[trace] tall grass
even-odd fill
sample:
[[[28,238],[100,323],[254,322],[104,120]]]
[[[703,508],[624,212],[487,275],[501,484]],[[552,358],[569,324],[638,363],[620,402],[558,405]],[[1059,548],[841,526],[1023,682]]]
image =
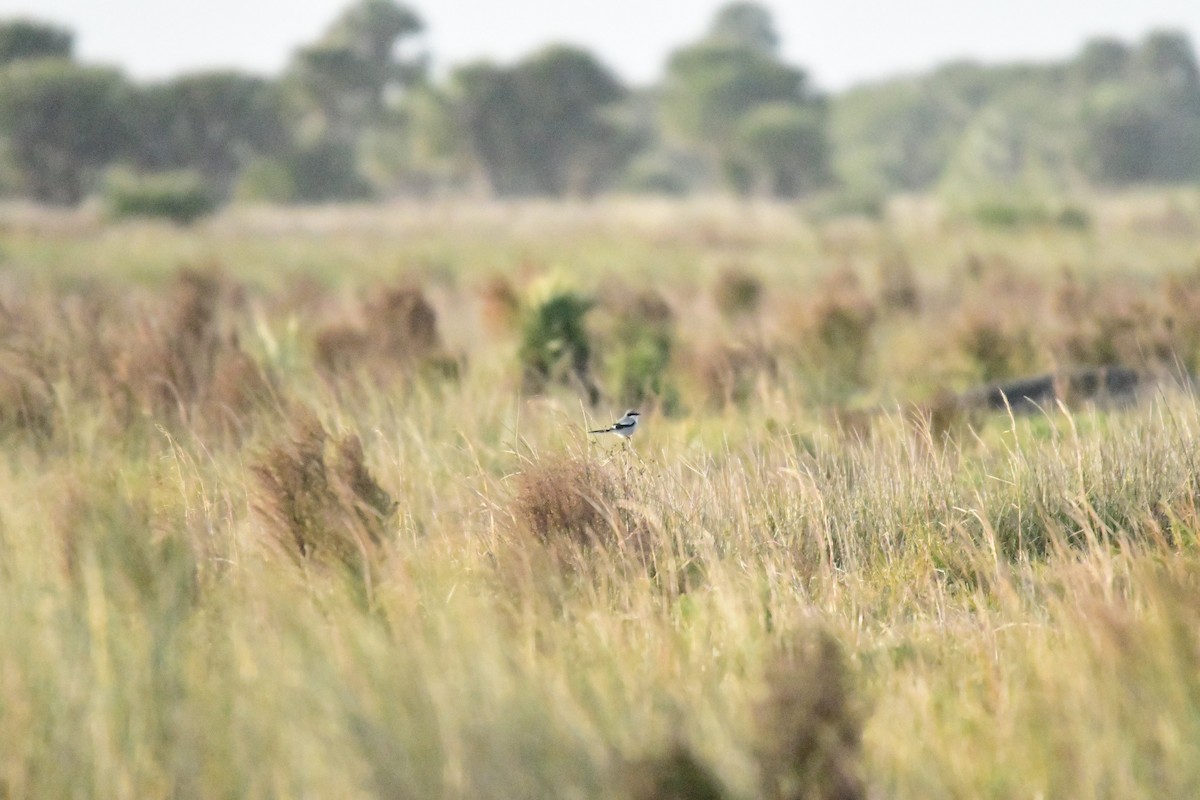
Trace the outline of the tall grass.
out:
[[[112,270],[87,317],[70,267],[38,274],[35,244],[62,256],[72,247],[13,232],[4,247],[17,262],[2,287],[4,366],[41,411],[0,415],[0,797],[1032,797],[1190,797],[1200,788],[1200,487],[1196,482],[1200,413],[1190,395],[1162,384],[1132,408],[985,415],[937,399],[915,414],[906,401],[929,399],[916,361],[966,389],[981,367],[954,337],[968,304],[987,290],[1001,309],[1052,308],[1060,272],[997,288],[995,276],[913,268],[921,300],[915,307],[869,279],[882,242],[826,228],[830,248],[870,257],[856,284],[804,281],[773,260],[807,233],[776,216],[777,233],[717,218],[683,241],[715,269],[656,277],[654,304],[683,352],[758,347],[773,363],[719,404],[688,396],[671,414],[650,414],[632,447],[585,436],[593,412],[570,381],[525,395],[519,311],[489,323],[470,272],[501,269],[519,293],[542,269],[462,262],[450,238],[421,244],[450,252],[450,278],[422,262],[323,286],[307,306],[236,258],[264,250],[271,233],[239,234],[219,284]],[[463,354],[460,374],[410,370],[410,357],[370,356],[371,372],[321,368],[320,329],[300,313],[315,306],[322,316],[421,359],[441,348]],[[741,249],[763,289],[755,311],[730,315],[713,301],[727,249]],[[823,350],[818,326],[787,316],[807,301],[871,311],[866,329]],[[830,373],[880,399],[855,431],[825,423]],[[597,312],[622,324],[571,328],[601,350],[624,334],[625,299],[610,300],[597,280]],[[220,387],[218,362],[235,351],[262,382],[244,406]],[[157,255],[167,276],[177,249],[218,247],[229,220],[175,236]],[[666,376],[682,387],[704,386],[699,355],[665,361]],[[685,228],[666,217],[625,247],[649,253]],[[1064,310],[1039,342],[1049,367],[1072,319]],[[563,212],[575,242],[595,241],[584,211]],[[1162,298],[1174,261],[1137,290]],[[379,286],[422,286],[372,302],[356,291]],[[1079,233],[1058,232],[1057,254],[1069,258]],[[93,346],[82,347],[73,319],[88,319]],[[499,234],[501,262],[521,255]],[[141,373],[111,368],[138,354]],[[102,229],[75,233],[81,243],[111,235]],[[943,339],[900,348],[931,329]]]

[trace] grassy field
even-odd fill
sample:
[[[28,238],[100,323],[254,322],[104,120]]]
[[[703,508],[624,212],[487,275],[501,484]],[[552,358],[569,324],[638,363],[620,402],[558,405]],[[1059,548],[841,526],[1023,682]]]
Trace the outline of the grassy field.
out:
[[[893,798],[1200,797],[1200,410],[1177,376],[1200,369],[1200,202],[1185,195],[1097,200],[1089,226],[992,228],[945,220],[912,202],[886,221],[808,221],[790,207],[722,204],[485,205],[230,212],[188,230],[7,207],[0,222],[0,797]],[[1016,376],[1118,364],[1144,375],[1139,402],[1119,406],[1065,391],[1039,415],[993,413],[964,401],[972,388]],[[585,435],[636,403],[646,425],[631,447]]]

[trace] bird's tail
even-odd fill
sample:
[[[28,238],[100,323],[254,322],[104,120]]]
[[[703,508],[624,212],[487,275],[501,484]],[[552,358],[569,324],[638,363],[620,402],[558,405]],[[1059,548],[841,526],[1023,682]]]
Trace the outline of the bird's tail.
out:
[[[592,430],[588,431],[591,434],[611,432],[615,429],[610,427],[606,429]]]

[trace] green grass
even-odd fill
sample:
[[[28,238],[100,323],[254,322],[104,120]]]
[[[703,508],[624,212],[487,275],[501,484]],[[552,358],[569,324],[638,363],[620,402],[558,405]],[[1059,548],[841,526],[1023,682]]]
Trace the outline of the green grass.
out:
[[[0,415],[0,797],[655,797],[684,785],[722,797],[1191,797],[1200,792],[1200,486],[1197,481],[1200,410],[1187,394],[1164,389],[1132,409],[964,419],[950,440],[912,423],[905,402],[927,397],[934,374],[963,389],[979,374],[953,333],[957,314],[980,297],[1007,309],[1048,305],[1062,266],[1141,281],[1146,302],[1166,302],[1166,276],[1184,274],[1200,255],[1194,241],[1097,223],[1092,232],[994,232],[811,228],[789,209],[558,209],[517,205],[408,215],[403,210],[219,217],[187,231],[141,225],[55,229],[45,222],[4,227],[0,393],[34,402],[30,372],[51,389],[38,417]],[[522,394],[518,328],[487,330],[476,299],[485,279],[500,273],[522,289],[557,268],[600,297],[595,346],[603,347],[606,283],[639,274],[674,307],[677,348],[668,368],[685,401],[669,414],[652,411],[632,450],[583,432],[624,408],[619,397],[588,410],[569,386]],[[810,334],[793,316],[849,253],[868,301],[875,297],[874,268],[887,241],[905,247],[925,300],[918,310],[879,311],[850,402],[882,401],[862,438],[833,426],[819,380],[836,366],[793,355]],[[373,350],[356,369],[326,376],[313,361],[314,338],[323,324],[372,325],[369,299],[397,282],[422,286],[436,310],[444,347],[463,358],[455,379]],[[296,489],[316,545],[301,556],[260,477],[297,439],[301,409],[311,409],[329,440],[300,461],[326,477]],[[757,346],[771,357],[738,403],[706,403],[698,360],[709,344]],[[732,263],[763,281],[763,312],[752,319],[723,320],[710,295],[719,273]],[[180,299],[177,266],[216,259],[225,269],[212,320]],[[382,513],[355,490],[335,443],[357,435],[372,479],[396,504]],[[1025,283],[952,284],[965,250],[1008,260]],[[270,392],[243,397],[217,377],[235,353],[247,356],[268,376]],[[91,323],[73,321],[81,283],[105,289]],[[1048,365],[1073,314],[1063,311],[1036,341]],[[189,375],[164,402],[158,377]]]

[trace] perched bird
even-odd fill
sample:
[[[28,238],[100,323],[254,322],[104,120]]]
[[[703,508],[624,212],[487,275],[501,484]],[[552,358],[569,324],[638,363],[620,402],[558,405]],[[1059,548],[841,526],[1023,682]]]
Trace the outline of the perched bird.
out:
[[[637,429],[640,415],[637,410],[627,410],[623,417],[616,421],[612,426],[602,429],[588,431],[592,434],[605,433],[614,433],[628,440]]]

